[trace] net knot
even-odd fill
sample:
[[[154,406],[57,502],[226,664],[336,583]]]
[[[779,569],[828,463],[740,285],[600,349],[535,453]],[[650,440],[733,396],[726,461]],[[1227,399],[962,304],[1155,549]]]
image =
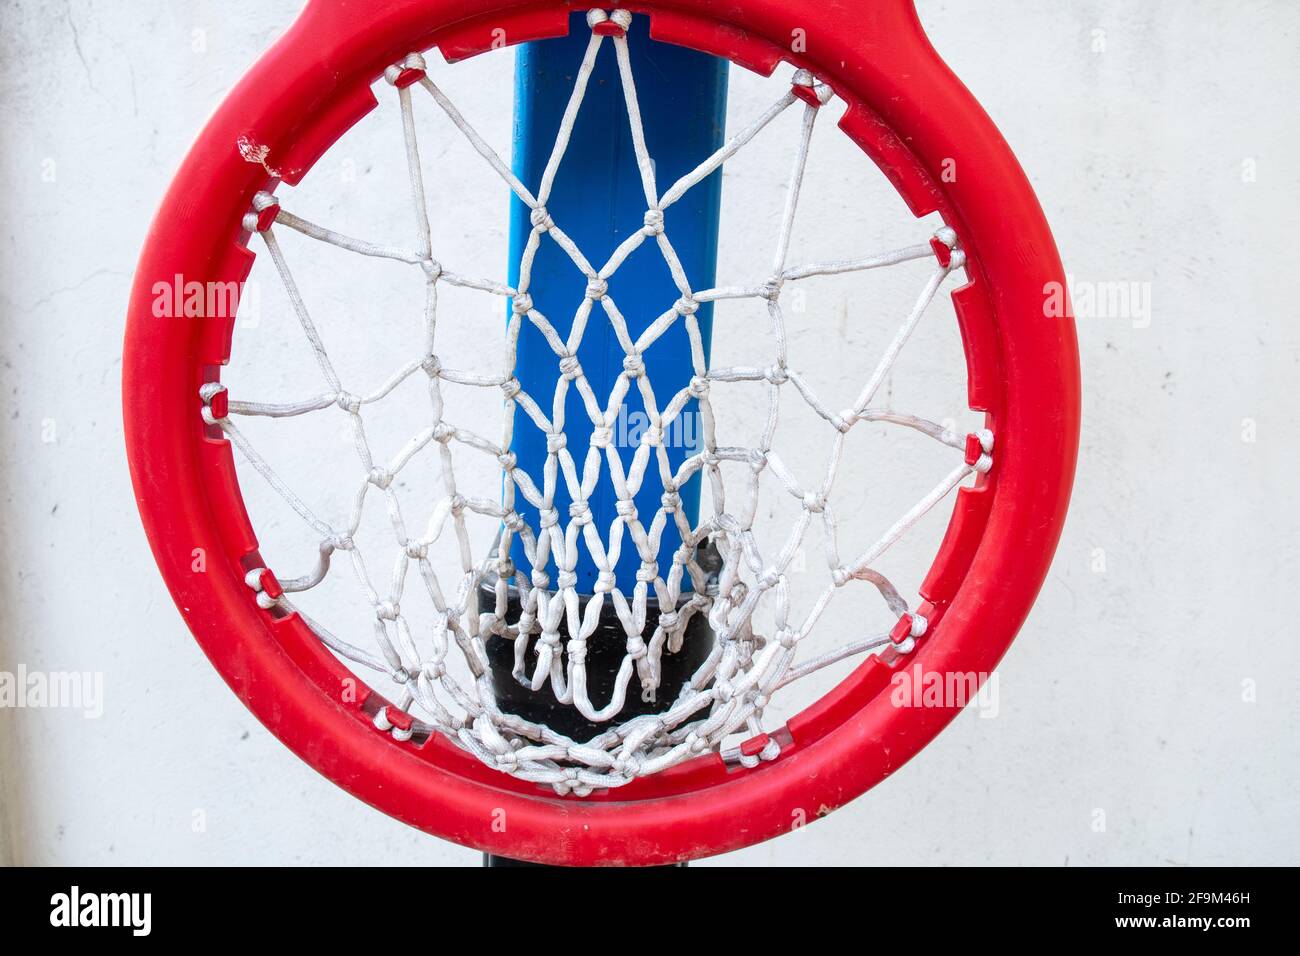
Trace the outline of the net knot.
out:
[[[437,261],[431,258],[420,261],[420,265],[425,274],[428,281],[432,283],[438,281],[441,277],[443,273],[443,266]]]
[[[499,554],[495,567],[498,575],[502,580],[508,580],[514,576],[516,571],[515,566],[508,553],[503,554]],[[505,622],[502,623],[504,628]]]
[[[699,736],[696,732],[692,731],[687,736],[685,742],[691,752],[698,754],[709,748],[707,741]]]
[[[626,649],[627,653],[635,662],[644,659],[648,652],[647,647],[643,639],[638,633],[629,637],[627,642]]]
[[[794,648],[797,643],[797,635],[795,631],[788,627],[780,627],[776,634],[776,639],[782,648],[788,650]]]
[[[593,276],[588,279],[586,290],[586,296],[593,300],[598,300],[604,298],[608,291],[608,282],[599,276]]]
[[[640,583],[651,584],[659,577],[659,570],[657,562],[651,561],[643,561],[636,575],[636,580]]]
[[[421,363],[422,368],[430,378],[435,378],[439,376],[442,370],[442,364],[439,356],[430,353]]]
[[[592,522],[592,516],[588,501],[577,501],[570,504],[569,509],[569,514],[571,521],[581,527],[582,527]]]
[[[576,356],[571,355],[567,355],[560,360],[559,367],[563,377],[567,380],[571,381],[578,377],[582,371],[581,366]]]
[[[666,632],[670,632],[678,627],[680,620],[680,615],[678,611],[661,612],[658,622],[659,626]]]
[[[563,432],[547,433],[546,442],[547,450],[548,454],[556,454],[567,447],[567,435]]]
[[[334,536],[330,539],[330,543],[334,549],[338,551],[349,552],[354,549],[355,543],[350,535],[343,534]]]
[[[664,212],[660,209],[649,209],[644,216],[644,222],[645,232],[650,236],[656,236],[662,234],[664,227]]]
[[[524,315],[530,313],[533,309],[533,299],[528,293],[517,293],[513,298],[513,312],[517,315]]]
[[[692,297],[688,296],[683,296],[677,300],[674,306],[674,311],[683,316],[695,315],[699,308],[699,302]]]
[[[710,389],[710,382],[706,376],[697,376],[692,377],[688,387],[688,391],[691,396],[697,399],[702,398],[708,394]]]
[[[510,450],[498,455],[497,459],[503,471],[510,472],[514,470],[517,465],[517,455]]]
[[[445,665],[440,661],[431,661],[424,664],[421,671],[421,676],[429,681],[441,680],[446,675]]]
[[[770,278],[764,282],[760,288],[762,297],[770,301],[773,301],[779,298],[784,284],[783,278],[779,276]]]
[[[624,358],[623,365],[624,372],[631,378],[637,378],[644,374],[645,370],[645,365],[643,359],[638,355],[629,355]]]
[[[612,763],[610,769],[615,773],[628,779],[632,779],[640,774],[641,762],[632,756],[615,758]]]
[[[564,772],[564,783],[560,785],[564,789],[563,792],[571,791],[577,796],[585,796],[591,792],[591,788],[582,786],[579,776],[579,769],[575,767],[570,768],[566,768]]]
[[[512,749],[496,755],[496,762],[498,769],[504,772],[510,772],[518,765],[518,756]]]
[[[609,426],[602,425],[593,429],[592,435],[590,441],[591,446],[595,448],[602,449],[608,448],[612,444],[613,436],[613,429]]]
[[[656,424],[648,427],[643,431],[641,438],[641,444],[652,447],[658,447],[662,444],[664,435],[663,429],[660,425]]]
[[[812,492],[806,492],[802,499],[803,507],[809,512],[813,514],[820,514],[824,512],[827,502],[825,496]]]
[[[538,206],[533,208],[530,214],[530,223],[536,229],[542,232],[547,232],[554,228],[555,223],[545,206]]]
[[[782,580],[783,576],[780,571],[775,568],[769,568],[763,574],[758,583],[759,587],[764,590],[769,590],[773,588]]]
[[[594,586],[594,593],[599,594],[611,592],[614,588],[616,583],[616,578],[613,572],[607,570],[599,573]]]
[[[571,663],[575,665],[585,664],[587,650],[587,641],[576,638],[569,641],[565,648],[567,652]]]
[[[505,397],[508,400],[512,400],[519,394],[522,389],[521,384],[518,379],[513,377],[502,382],[501,387]]]
[[[517,533],[521,531],[526,527],[526,523],[521,515],[516,510],[511,510],[504,513],[501,519],[503,524],[511,531]]]
[[[350,414],[357,414],[360,408],[361,402],[359,397],[341,389],[334,400],[339,408]]]
[[[375,615],[378,620],[385,621],[395,621],[399,615],[399,606],[394,602],[386,601],[377,603],[374,606]]]
[[[462,514],[468,505],[468,500],[462,494],[454,494],[448,499],[450,510],[452,514],[458,516]]]
[[[448,444],[456,435],[456,428],[448,423],[440,421],[435,424],[431,430],[431,436],[433,440],[441,444]]]
[[[632,499],[621,499],[616,502],[615,509],[617,515],[624,518],[627,521],[635,520],[637,516],[637,511],[635,503]]]
[[[415,541],[408,541],[405,546],[405,550],[407,557],[413,560],[421,561],[427,558],[428,554],[428,545]]]
[[[787,383],[789,379],[789,374],[788,369],[778,364],[774,364],[766,369],[764,373],[765,379],[771,384],[779,386]]]
[[[557,509],[552,507],[539,510],[539,529],[548,529],[556,526],[559,522],[559,514]]]
[[[832,570],[831,575],[833,582],[836,587],[841,587],[855,576],[846,568],[841,566]]]
[[[393,474],[387,470],[381,467],[376,467],[370,470],[367,481],[382,490],[387,490],[390,486],[393,479]]]
[[[664,493],[661,497],[661,506],[665,512],[671,514],[676,512],[680,508],[681,500],[679,493],[669,491]]]

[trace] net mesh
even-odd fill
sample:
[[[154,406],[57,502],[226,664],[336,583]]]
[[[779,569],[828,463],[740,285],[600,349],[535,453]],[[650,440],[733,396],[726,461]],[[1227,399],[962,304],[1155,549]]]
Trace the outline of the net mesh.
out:
[[[945,227],[925,242],[876,255],[790,265],[790,242],[815,124],[831,90],[804,71],[795,74],[793,87],[688,174],[661,192],[643,132],[624,13],[590,13],[592,33],[549,159],[535,193],[520,181],[428,74],[423,57],[413,53],[385,73],[399,100],[418,242],[410,246],[365,242],[301,219],[261,192],[245,220],[273,260],[327,387],[322,394],[297,402],[235,401],[216,381],[201,388],[203,419],[219,428],[319,538],[319,553],[310,572],[289,581],[256,567],[246,577],[261,607],[299,614],[325,645],[351,663],[385,674],[400,687],[396,705],[375,713],[375,726],[400,740],[439,732],[499,771],[581,796],[663,770],[712,749],[749,767],[779,755],[779,739],[764,732],[764,716],[774,692],[828,665],[890,646],[906,655],[928,624],[872,565],[917,521],[964,480],[991,467],[992,433],[961,434],[936,422],[872,404],[905,345],[947,278],[966,261],[953,231]],[[368,395],[347,391],[317,330],[276,235],[281,227],[360,255],[404,262],[420,271],[425,290],[422,351]],[[693,290],[668,235],[663,213],[791,108],[803,112],[776,248],[767,277],[754,283]],[[834,411],[788,361],[782,290],[805,279],[866,271],[929,258],[938,262],[849,409]],[[515,285],[458,274],[434,257],[412,96],[418,89],[429,96],[531,212],[531,227]],[[613,46],[646,206],[644,221],[602,265],[591,263],[546,208],[595,64],[607,46]],[[868,547],[846,558],[841,555],[834,502],[847,436],[866,421],[910,428],[956,450],[952,470]],[[347,525],[325,521],[268,463],[235,422],[242,417],[294,418],[334,408],[347,414],[361,468]],[[498,372],[446,366],[438,352],[438,295],[441,286],[456,286],[512,302]],[[708,367],[697,311],[703,303],[748,298],[765,305],[777,350],[766,367]],[[514,642],[514,679],[535,691],[548,686],[559,702],[607,729],[588,740],[576,740],[499,708],[487,662],[486,641]],[[646,243],[658,247],[680,297],[635,338],[609,290],[609,279]],[[340,555],[350,564],[373,616],[373,647],[357,646],[308,616],[292,597],[320,585]],[[894,627],[813,657],[799,653],[834,595],[852,585],[876,590],[897,622]],[[364,413],[408,379],[427,378],[429,421],[391,460],[378,461],[367,440]],[[533,262],[542,243],[556,242],[588,280],[567,336],[538,311],[529,294]],[[819,483],[801,483],[773,445],[783,402],[804,402],[824,424],[831,447]],[[619,720],[630,693],[650,699],[659,693],[663,655],[677,653],[694,615],[705,615],[715,638],[707,658],[664,712]],[[610,699],[593,701],[588,691],[586,649],[609,603],[626,636],[625,652]],[[392,483],[425,448],[439,457],[442,486],[425,527],[410,530]],[[766,412],[747,444],[728,444],[717,432],[713,391],[747,385],[766,390]],[[576,357],[584,332],[596,321],[608,321],[626,357],[610,394],[597,395]],[[694,371],[686,386],[671,395],[656,395],[646,353],[655,341],[680,324],[689,336]],[[504,428],[495,440],[445,418],[445,392],[454,388],[501,391]],[[795,613],[786,579],[790,566],[814,523],[824,530],[826,581],[810,607]],[[515,376],[517,343],[524,322],[540,330],[553,351],[557,372],[553,395],[529,395]],[[387,510],[395,546],[387,586],[373,576],[356,538],[365,508],[376,496]],[[764,551],[755,532],[760,488],[772,482],[799,507],[779,549]],[[452,451],[457,446],[497,460],[502,485],[476,494],[458,484]],[[621,406],[635,388],[649,421],[628,464],[618,452],[613,433]],[[672,469],[663,436],[688,409],[699,414],[701,449]],[[545,435],[547,455],[540,475],[530,474],[511,451],[517,419]],[[568,447],[564,417],[568,391],[577,390],[593,430],[587,448]],[[429,631],[418,635],[401,604],[411,582],[425,590],[435,611]],[[588,503],[602,481],[616,492],[617,512],[607,528],[597,526]],[[501,530],[486,554],[475,555],[467,521],[473,514],[496,522]],[[709,491],[698,523],[688,521],[679,491],[698,474]],[[590,600],[577,594],[575,568],[583,549],[601,572]],[[650,474],[665,489],[654,515],[639,514],[633,501]],[[613,569],[625,548],[633,548],[641,562],[634,586],[625,592]],[[459,576],[441,580],[429,553],[442,547],[459,553]],[[683,541],[670,557],[659,552],[669,522]],[[509,560],[517,536],[532,566],[526,573]],[[755,612],[765,605],[773,623],[768,633],[757,633]],[[719,555],[721,569],[701,566],[705,543]],[[521,496],[540,517],[531,524],[516,509]],[[646,626],[651,594],[660,612],[652,628]],[[726,747],[741,734],[762,746]],[[555,494],[562,485],[572,505],[558,509]],[[723,480],[728,464],[745,477]]]

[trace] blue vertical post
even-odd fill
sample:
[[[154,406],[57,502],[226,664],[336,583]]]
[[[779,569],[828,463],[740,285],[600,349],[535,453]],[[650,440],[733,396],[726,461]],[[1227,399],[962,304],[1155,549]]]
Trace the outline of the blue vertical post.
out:
[[[643,227],[646,208],[613,43],[605,40],[546,209],[598,270],[622,241]],[[628,42],[647,143],[661,193],[724,144],[727,61],[649,39],[647,17],[636,16],[629,31]],[[569,36],[526,44],[517,52],[513,171],[533,191],[545,169],[591,33],[583,15],[575,14]],[[720,170],[699,184],[665,213],[665,229],[695,290],[715,285],[721,186]],[[626,319],[633,340],[680,297],[656,242],[650,238],[611,278],[608,292]],[[565,338],[586,292],[586,279],[554,241],[544,236],[528,288],[535,306]],[[602,408],[623,368],[624,353],[602,308],[596,303],[577,356]],[[646,351],[646,367],[661,410],[694,374],[685,322],[679,322]],[[559,361],[541,333],[526,320],[519,340],[516,376],[549,416]],[[547,450],[544,436],[522,410],[516,411],[513,449],[520,465],[540,485]],[[646,423],[641,396],[633,386],[615,425],[614,441],[627,466]],[[674,469],[700,448],[699,417],[693,400],[665,440]],[[570,388],[565,409],[567,441],[580,469],[593,428],[577,390]],[[517,284],[520,259],[531,230],[530,210],[516,197],[512,203],[510,281]],[[653,459],[635,504],[646,528],[661,505],[663,488]],[[606,471],[589,506],[603,538],[614,518],[616,499]],[[641,561],[627,535],[616,571],[618,587],[631,590]],[[593,592],[598,570],[582,544],[576,570],[580,595]],[[659,548],[661,573],[666,575],[681,538],[670,521]],[[698,475],[681,492],[690,524],[698,521],[700,483]],[[704,303],[696,314],[708,354],[713,306]],[[517,537],[511,559],[525,573],[531,568]],[[570,499],[561,480],[555,504],[566,521]],[[519,511],[535,529],[538,515],[520,496]]]

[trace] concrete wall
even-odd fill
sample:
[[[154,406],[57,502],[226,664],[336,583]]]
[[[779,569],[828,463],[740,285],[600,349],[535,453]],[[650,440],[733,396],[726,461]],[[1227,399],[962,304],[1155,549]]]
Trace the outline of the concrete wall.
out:
[[[1001,668],[997,719],[967,713],[901,773],[824,823],[717,863],[1295,864],[1300,858],[1293,794],[1300,779],[1294,675],[1300,656],[1287,596],[1300,551],[1293,494],[1300,457],[1293,407],[1300,356],[1293,292],[1298,130],[1287,93],[1297,87],[1300,6],[1285,2],[1115,0],[919,2],[936,45],[990,111],[1021,158],[1053,223],[1067,266],[1084,296],[1122,282],[1138,294],[1119,315],[1080,315],[1085,426],[1075,502],[1054,569],[1028,625]],[[0,221],[4,224],[0,271],[0,670],[85,671],[103,674],[103,715],[94,720],[68,709],[0,710],[0,858],[35,864],[477,862],[474,852],[422,837],[358,803],[291,756],[231,696],[188,635],[156,572],[137,519],[122,451],[119,394],[122,317],[134,263],[155,205],[196,129],[239,75],[295,13],[294,0],[138,0],[132,3],[14,0],[0,9]],[[463,90],[467,114],[508,116],[501,60]],[[852,238],[826,197],[811,207],[828,240]],[[780,166],[742,168],[726,190],[779,181]],[[389,130],[348,149],[394,143]]]

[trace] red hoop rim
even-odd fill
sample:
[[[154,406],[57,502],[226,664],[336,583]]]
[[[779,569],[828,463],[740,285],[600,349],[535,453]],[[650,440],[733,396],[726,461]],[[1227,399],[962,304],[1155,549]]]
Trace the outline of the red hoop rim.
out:
[[[256,192],[268,186],[267,173],[238,155],[236,141],[264,144],[282,180],[296,184],[330,145],[374,106],[369,84],[410,50],[438,46],[450,61],[494,47],[565,33],[569,13],[591,5],[560,0],[392,0],[361,24],[341,0],[312,0],[298,20],[233,91],[194,144],[153,224],[139,265],[129,311],[123,374],[127,450],[140,511],[160,569],[198,642],[235,692],[268,728],[312,766],[356,796],[414,827],[497,854],[553,864],[668,863],[735,849],[787,832],[799,819],[815,820],[871,787],[911,758],[955,716],[958,708],[894,708],[886,692],[894,660],[870,658],[824,698],[787,724],[791,740],[777,761],[730,771],[715,753],[601,796],[562,799],[492,770],[435,735],[422,748],[377,732],[368,716],[384,701],[363,687],[354,704],[340,701],[341,680],[355,679],[296,616],[274,618],[259,607],[242,576],[261,563],[240,494],[228,443],[202,430],[198,394],[229,356],[233,319],[154,318],[155,285],[174,280],[243,281],[253,261],[239,224]],[[1030,186],[993,124],[929,45],[909,0],[879,0],[844,10],[823,4],[754,0],[718,23],[707,0],[645,0],[621,6],[651,15],[652,34],[769,74],[781,59],[811,70],[851,105],[841,126],[876,160],[918,216],[936,211],[963,236],[971,282],[953,294],[967,354],[971,407],[988,413],[999,443],[992,474],[959,494],[947,535],[922,590],[931,629],[905,661],[931,671],[991,672],[1033,604],[1060,536],[1073,477],[1079,425],[1078,359],[1072,319],[1044,317],[1044,287],[1065,280],[1054,243]],[[951,160],[962,173],[951,183],[935,173]],[[785,47],[802,30],[807,52],[792,54]],[[193,571],[195,549],[207,553],[206,570]]]

